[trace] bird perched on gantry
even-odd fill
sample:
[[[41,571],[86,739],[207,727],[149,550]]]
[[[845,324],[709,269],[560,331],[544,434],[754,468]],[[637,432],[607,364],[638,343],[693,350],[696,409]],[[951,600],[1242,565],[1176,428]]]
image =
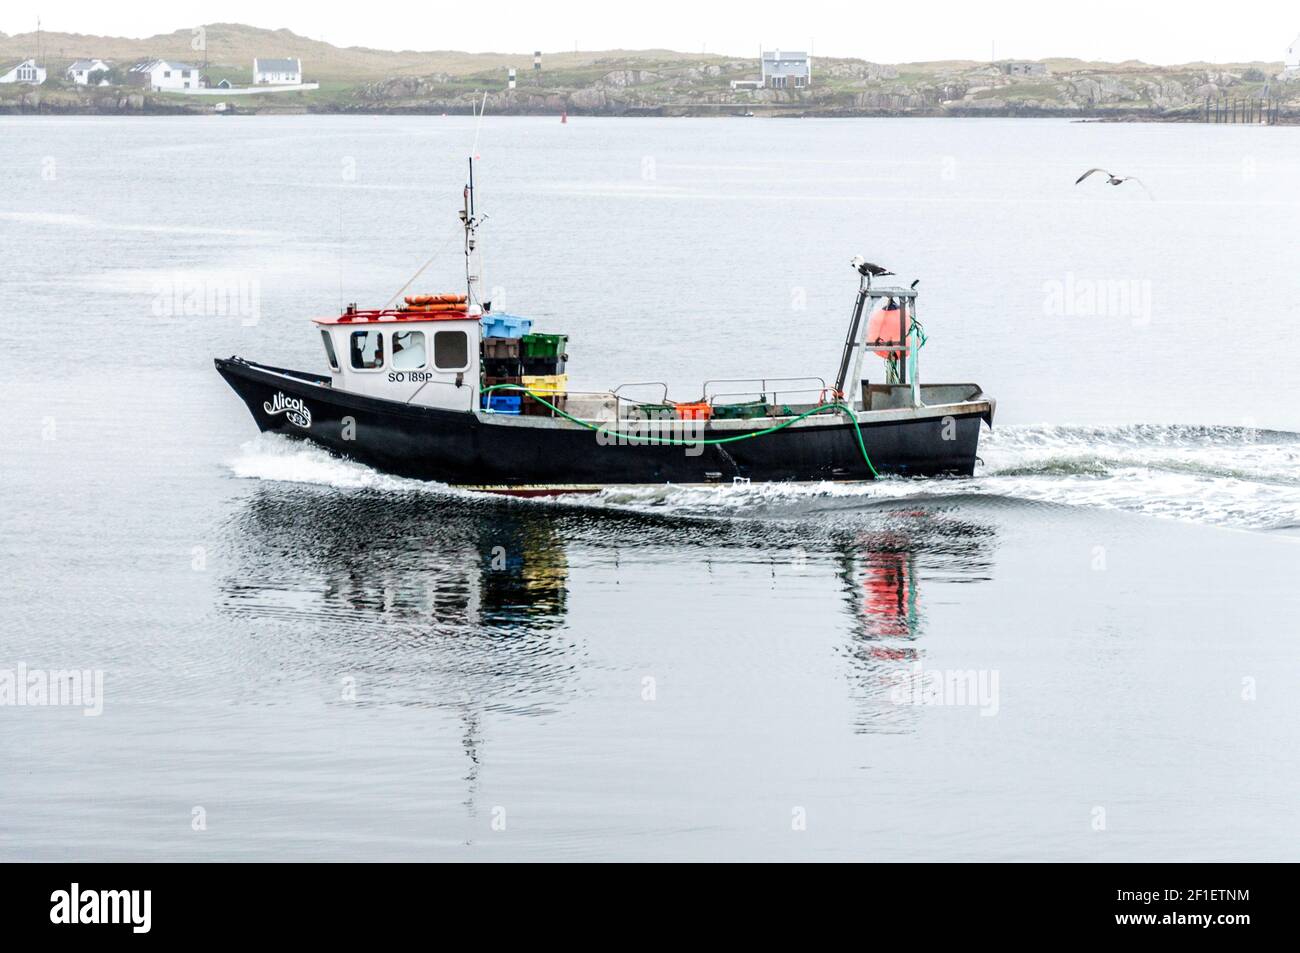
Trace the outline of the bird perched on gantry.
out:
[[[856,256],[850,260],[852,265],[866,281],[866,287],[870,288],[871,280],[875,278],[894,275],[895,273],[882,266],[866,261],[860,256]]]
[[[1136,183],[1147,193],[1150,198],[1154,199],[1154,196],[1141,180],[1134,176],[1118,176],[1102,168],[1091,168],[1081,175],[1075,182],[1076,186],[1095,173],[1101,173],[1107,177],[1106,180],[1107,184],[1114,186],[1118,186],[1130,181]]]
[[[860,256],[855,256],[851,261],[852,266],[864,276],[868,276],[877,277],[895,275],[893,272],[881,266],[866,261]]]

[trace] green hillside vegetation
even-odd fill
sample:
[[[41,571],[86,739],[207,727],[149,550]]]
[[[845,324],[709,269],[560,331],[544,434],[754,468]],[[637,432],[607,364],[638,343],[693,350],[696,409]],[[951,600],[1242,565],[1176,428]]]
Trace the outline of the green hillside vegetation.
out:
[[[513,65],[521,73],[532,68],[531,53],[468,53],[456,51],[392,51],[353,47],[342,48],[296,34],[286,29],[268,30],[240,24],[216,23],[202,26],[208,68],[231,67],[250,69],[255,57],[301,58],[308,80],[358,82],[440,73],[461,76],[492,70],[502,74]],[[141,39],[44,32],[39,40],[48,66],[61,72],[76,58],[91,57],[130,63],[151,58],[172,59],[200,65],[204,60],[204,49],[194,49],[195,30],[185,29]],[[631,61],[680,62],[711,58],[663,50],[638,51],[548,52],[544,57],[548,69],[559,71],[578,70],[598,60],[623,59]],[[17,61],[35,54],[37,38],[34,32],[9,36],[0,34],[0,62]]]
[[[226,79],[238,87],[251,84],[254,57],[301,58],[305,81],[320,83],[319,89],[231,97],[243,110],[269,111],[376,112],[467,112],[487,94],[488,108],[498,113],[644,115],[711,115],[753,112],[759,115],[1056,115],[1151,119],[1192,119],[1208,99],[1222,101],[1268,96],[1289,105],[1282,118],[1300,114],[1300,77],[1283,76],[1281,63],[1151,65],[1136,60],[1112,64],[1063,57],[1041,60],[1047,74],[1007,76],[997,65],[973,60],[935,61],[889,65],[848,58],[815,58],[812,86],[799,89],[732,90],[731,81],[759,77],[757,58],[682,53],[666,50],[617,50],[543,53],[542,71],[533,70],[533,54],[442,51],[390,51],[336,46],[283,30],[267,30],[239,24],[217,23],[141,39],[46,32],[40,42],[50,79],[44,87],[0,87],[0,111],[132,111],[199,112],[211,110],[213,98],[148,92],[135,88],[89,89],[64,83],[63,72],[75,58],[96,57],[110,61],[120,77],[135,62],[158,57],[203,66],[211,84]],[[37,38],[30,33],[0,37],[0,64],[16,62],[35,53]],[[518,89],[507,90],[507,69],[517,69]]]

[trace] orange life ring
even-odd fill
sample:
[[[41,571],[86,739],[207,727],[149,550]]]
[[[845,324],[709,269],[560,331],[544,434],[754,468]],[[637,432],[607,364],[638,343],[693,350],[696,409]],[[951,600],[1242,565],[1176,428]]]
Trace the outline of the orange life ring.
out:
[[[413,295],[404,297],[405,303],[411,306],[446,305],[466,304],[468,300],[467,295],[451,294],[440,294],[434,295],[427,294],[423,295]]]

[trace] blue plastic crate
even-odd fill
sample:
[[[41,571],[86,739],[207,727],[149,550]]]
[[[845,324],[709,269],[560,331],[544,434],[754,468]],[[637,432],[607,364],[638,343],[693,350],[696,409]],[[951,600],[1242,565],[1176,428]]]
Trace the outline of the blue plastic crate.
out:
[[[488,313],[483,315],[481,319],[482,335],[486,338],[519,338],[531,332],[533,320],[502,313]]]
[[[521,396],[510,396],[491,393],[483,396],[483,405],[488,412],[519,415],[521,411]]]

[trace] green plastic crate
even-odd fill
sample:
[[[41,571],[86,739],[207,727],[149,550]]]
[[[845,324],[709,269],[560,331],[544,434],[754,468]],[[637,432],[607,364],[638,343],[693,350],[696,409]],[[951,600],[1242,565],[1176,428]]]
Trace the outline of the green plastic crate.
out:
[[[755,401],[727,404],[714,404],[712,415],[714,419],[750,419],[768,416],[768,404],[762,400]]]
[[[635,405],[629,409],[629,414],[637,414],[637,419],[650,421],[655,420],[675,419],[677,415],[676,405],[668,404],[642,403]]]
[[[567,343],[567,334],[551,334],[531,333],[522,336],[523,358],[557,358],[564,353]]]

